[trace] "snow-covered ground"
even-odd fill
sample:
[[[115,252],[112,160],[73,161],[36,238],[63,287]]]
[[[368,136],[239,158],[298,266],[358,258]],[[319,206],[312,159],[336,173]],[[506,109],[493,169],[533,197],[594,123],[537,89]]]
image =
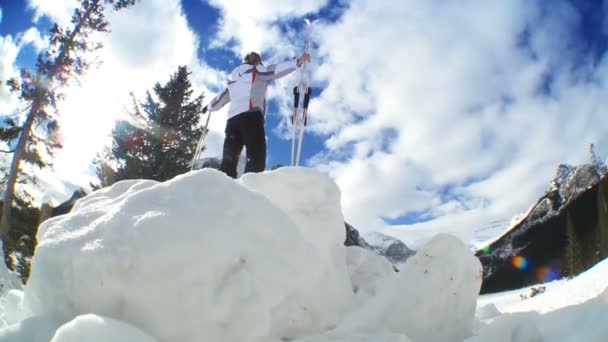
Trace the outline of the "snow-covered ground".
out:
[[[161,184],[153,181],[124,181],[80,199],[70,214],[51,219],[41,226],[30,280],[23,290],[9,280],[15,276],[0,267],[0,280],[7,284],[0,299],[0,342],[145,341],[171,342],[208,341],[271,342],[288,341],[303,342],[506,341],[608,341],[608,291],[608,260],[574,279],[547,284],[545,293],[523,300],[521,294],[529,295],[530,289],[478,297],[482,267],[471,251],[469,241],[442,233],[425,239],[397,274],[384,258],[358,247],[344,247],[344,219],[340,210],[340,190],[327,176],[302,168],[282,168],[272,172],[245,175],[236,182],[213,169],[195,171]]]

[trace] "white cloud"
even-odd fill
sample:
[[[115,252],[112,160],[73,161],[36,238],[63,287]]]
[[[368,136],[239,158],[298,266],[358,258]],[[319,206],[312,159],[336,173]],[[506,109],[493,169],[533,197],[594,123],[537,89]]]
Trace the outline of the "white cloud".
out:
[[[473,0],[442,2],[414,0],[398,1],[353,0],[337,22],[322,22],[315,25],[314,36],[319,48],[313,53],[314,81],[316,86],[323,86],[323,93],[311,102],[310,131],[327,137],[327,149],[312,159],[313,165],[330,173],[341,187],[346,218],[362,230],[379,229],[385,224],[379,217],[396,218],[409,212],[427,213],[437,218],[416,227],[434,229],[456,221],[462,229],[481,225],[490,220],[505,220],[525,210],[547,186],[559,162],[579,163],[587,161],[587,144],[595,141],[600,153],[608,151],[608,125],[603,121],[608,74],[606,67],[579,68],[576,75],[572,70],[576,51],[571,34],[579,15],[566,1],[559,1],[542,9],[539,2],[521,0],[494,2]],[[217,45],[235,42],[235,53],[253,50],[272,52],[278,58],[292,55],[302,47],[302,33],[289,30],[283,35],[277,25],[316,11],[325,3],[265,1],[261,3],[210,0],[223,14]],[[279,80],[270,91],[270,96],[280,99],[285,120],[278,132],[286,133],[293,78]],[[586,71],[596,83],[585,83],[579,75]],[[547,83],[550,94],[541,91]]]
[[[326,4],[328,0],[313,0],[309,1],[289,0],[261,0],[257,1],[223,0],[209,0],[210,4],[220,9],[222,14],[219,34],[213,46],[221,46],[235,40],[234,52],[241,55],[249,51],[258,51],[262,52],[271,51],[282,55],[294,52],[292,46],[285,41],[277,22],[301,17],[307,14],[316,12]]]
[[[479,208],[497,218],[507,218],[525,209],[548,185],[557,165],[562,162],[578,163],[587,161],[587,143],[596,142],[600,151],[608,151],[607,126],[604,116],[606,83],[587,83],[575,80],[571,71],[574,50],[567,50],[571,25],[576,22],[576,13],[567,5],[557,2],[544,17],[534,3],[521,1],[499,2],[464,1],[441,4],[411,0],[399,2],[353,1],[340,22],[323,28],[319,52],[324,62],[315,76],[328,85],[321,97],[311,103],[311,113],[316,113],[310,129],[331,136],[326,146],[337,153],[346,149],[348,158],[342,162],[331,161],[333,155],[325,153],[330,172],[342,188],[346,217],[365,230],[383,226],[377,215],[393,217],[412,211],[428,210],[439,216],[468,217],[463,225],[479,225],[484,216],[469,214]],[[444,206],[438,206],[437,201],[446,187],[456,188],[462,197],[444,200]],[[550,96],[538,92],[548,72],[553,76]],[[518,44],[526,27],[529,31],[529,48],[523,49]],[[388,129],[396,130],[395,138],[388,145],[382,139]],[[591,69],[589,73],[603,80],[600,69]],[[440,222],[435,220],[425,224],[430,227]],[[416,185],[426,190],[422,196]]]
[[[28,8],[33,9],[34,13],[33,22],[36,23],[44,16],[48,17],[53,22],[58,22],[62,27],[70,23],[74,9],[79,5],[79,1],[60,1],[38,0],[27,0]]]
[[[15,66],[15,63],[19,49],[17,45],[13,40],[11,36],[0,37],[0,115],[6,115],[16,111],[17,99],[16,94],[11,93],[6,85],[6,81],[18,74],[18,70]]]
[[[47,37],[43,36],[37,28],[31,27],[22,34],[18,36],[19,46],[19,50],[26,45],[31,44],[35,49],[37,53],[48,47],[49,43]]]

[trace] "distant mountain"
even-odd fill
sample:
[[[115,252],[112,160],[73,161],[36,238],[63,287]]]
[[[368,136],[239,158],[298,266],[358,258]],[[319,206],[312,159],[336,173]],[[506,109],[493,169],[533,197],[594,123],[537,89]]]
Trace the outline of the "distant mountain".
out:
[[[379,255],[386,257],[393,265],[397,265],[406,261],[411,256],[416,252],[410,249],[400,240],[390,236],[377,232],[366,234],[365,238],[361,237],[359,231],[349,224],[345,222],[346,233],[345,246],[358,246],[369,250]]]
[[[483,265],[484,271],[484,280],[481,293],[490,293],[515,289],[564,277],[577,275],[608,256],[608,178],[605,165],[597,164],[580,166],[560,165],[551,186],[522,219],[498,239],[476,253]]]

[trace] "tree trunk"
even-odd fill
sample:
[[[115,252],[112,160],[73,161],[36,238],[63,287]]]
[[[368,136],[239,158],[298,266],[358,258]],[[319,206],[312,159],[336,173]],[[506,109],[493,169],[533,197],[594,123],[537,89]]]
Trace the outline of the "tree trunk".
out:
[[[14,197],[15,185],[18,175],[20,165],[33,124],[36,116],[41,107],[41,101],[39,97],[35,99],[25,122],[16,147],[11,164],[3,198],[3,203],[2,218],[0,224],[0,239],[6,241],[10,230],[12,205]],[[40,74],[38,78],[40,80]]]

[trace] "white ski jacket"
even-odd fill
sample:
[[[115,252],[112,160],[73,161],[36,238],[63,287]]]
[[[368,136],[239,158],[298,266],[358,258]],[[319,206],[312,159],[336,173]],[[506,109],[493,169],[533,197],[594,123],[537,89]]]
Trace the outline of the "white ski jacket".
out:
[[[254,111],[258,110],[265,114],[266,106],[266,102],[265,98],[267,85],[269,81],[285,76],[296,70],[299,66],[297,64],[297,58],[293,60],[264,67],[261,65],[255,66],[248,64],[242,64],[233,70],[228,79],[228,85],[226,89],[212,100],[208,107],[209,111],[216,111],[220,109],[230,101],[228,119],[245,112]]]

